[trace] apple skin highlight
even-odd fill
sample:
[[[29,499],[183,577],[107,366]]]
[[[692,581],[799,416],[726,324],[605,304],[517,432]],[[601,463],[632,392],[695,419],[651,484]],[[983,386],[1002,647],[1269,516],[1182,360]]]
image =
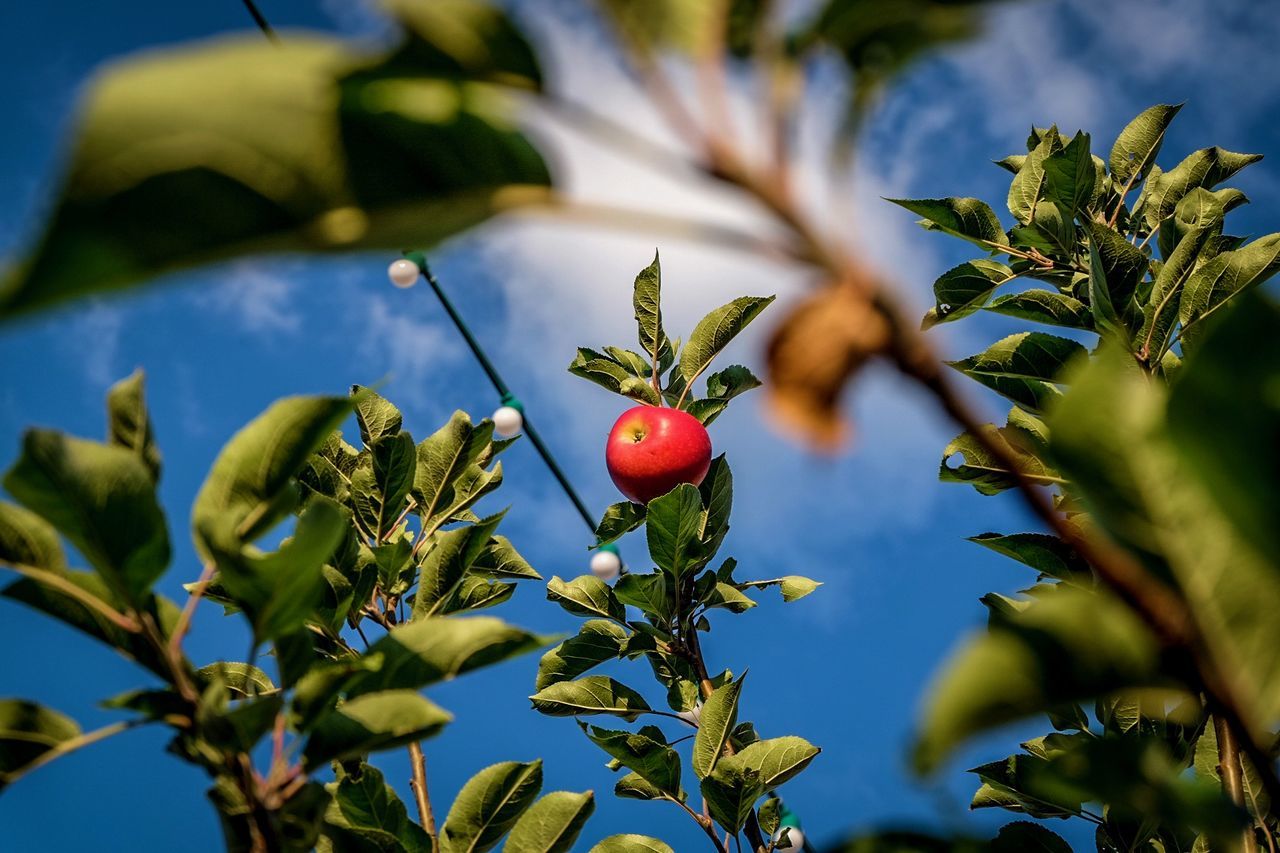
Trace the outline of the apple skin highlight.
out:
[[[642,405],[624,412],[616,421],[609,435],[606,447],[606,464],[612,480],[622,494],[634,502],[644,504],[670,491],[683,482],[698,486],[708,473],[712,452],[711,441],[705,428],[695,417],[679,409]]]

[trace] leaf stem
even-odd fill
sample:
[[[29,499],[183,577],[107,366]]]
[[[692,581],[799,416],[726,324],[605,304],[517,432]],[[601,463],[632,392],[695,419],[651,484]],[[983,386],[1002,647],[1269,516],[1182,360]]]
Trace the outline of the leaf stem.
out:
[[[721,842],[710,820],[694,811],[683,801],[665,794],[665,798],[681,807],[709,837],[715,849],[723,853],[727,853],[727,849]]]
[[[1242,812],[1246,810],[1243,785],[1241,758],[1234,731],[1220,716],[1214,715],[1213,720],[1217,742],[1219,761],[1218,765],[1224,793]],[[1242,830],[1241,853],[1257,853],[1257,847],[1252,824]]]
[[[30,772],[74,751],[105,739],[119,733],[153,722],[145,718],[125,721],[117,722],[61,742],[43,753],[29,763],[9,773],[0,774],[0,778],[6,786],[16,781]]]
[[[117,610],[107,602],[75,584],[65,577],[52,571],[24,564],[0,560],[0,564],[42,585],[55,589],[107,618],[117,627],[131,633],[140,633],[143,629],[137,620]]]
[[[182,611],[171,635],[168,643],[171,654],[180,649],[183,639],[188,631],[197,605],[205,593],[212,579],[215,569],[215,564],[211,561],[206,563]]]

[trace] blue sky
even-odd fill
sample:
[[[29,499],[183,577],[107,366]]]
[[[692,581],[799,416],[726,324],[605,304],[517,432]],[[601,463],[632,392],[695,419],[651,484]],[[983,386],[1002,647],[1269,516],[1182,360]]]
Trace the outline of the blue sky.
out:
[[[752,668],[743,711],[768,736],[795,732],[825,748],[818,761],[783,791],[815,841],[858,827],[909,821],[990,829],[1004,816],[965,812],[972,783],[962,768],[1005,755],[1038,724],[976,742],[937,779],[922,783],[905,772],[904,752],[922,692],[950,648],[984,619],[977,597],[990,590],[1013,592],[1031,579],[1016,566],[962,540],[984,530],[1016,532],[1030,523],[1013,498],[991,499],[934,481],[940,450],[953,433],[921,396],[882,372],[865,377],[847,403],[857,441],[841,456],[817,457],[772,431],[757,398],[740,402],[712,429],[716,450],[728,453],[737,484],[735,516],[725,552],[739,557],[742,576],[809,575],[827,584],[804,601],[784,606],[770,596],[746,616],[716,619],[706,649],[714,667]],[[934,276],[968,257],[964,246],[921,231],[878,196],[976,195],[1000,207],[1008,176],[988,162],[1019,150],[1032,123],[1093,130],[1095,151],[1104,152],[1126,120],[1151,103],[1188,101],[1169,134],[1162,165],[1208,144],[1269,155],[1235,181],[1254,202],[1232,216],[1232,233],[1268,234],[1280,214],[1275,46],[1280,22],[1263,4],[1164,0],[1062,2],[999,6],[985,39],[921,65],[890,94],[871,126],[851,185],[825,186],[811,145],[801,165],[802,184],[832,230],[848,235],[897,278],[922,311]],[[425,290],[393,291],[383,273],[391,257],[254,259],[170,278],[160,286],[0,328],[0,459],[9,464],[24,426],[35,423],[95,437],[103,432],[102,395],[109,382],[143,366],[165,461],[161,490],[177,548],[161,589],[176,599],[199,570],[185,538],[190,501],[223,441],[276,398],[294,393],[342,393],[349,384],[383,381],[416,437],[426,436],[457,407],[482,417],[497,401]],[[433,252],[433,264],[594,511],[618,499],[603,467],[603,437],[624,404],[564,372],[575,346],[631,341],[629,280],[661,246],[671,332],[687,331],[703,312],[742,292],[781,294],[774,321],[805,284],[793,271],[676,240],[525,221],[495,224]],[[17,253],[45,211],[77,92],[100,62],[134,50],[244,28],[248,21],[236,0],[187,5],[140,0],[127,4],[26,4],[5,10],[0,31],[0,97],[10,116],[0,150],[0,252]],[[164,732],[144,728],[44,767],[0,797],[6,850],[217,850],[221,844],[202,774],[163,753]],[[602,756],[567,720],[542,718],[527,709],[537,658],[532,655],[432,692],[459,720],[426,746],[433,797],[443,805],[472,773],[495,760],[546,758],[546,789],[596,790],[598,807],[582,843],[626,830],[658,834],[681,851],[698,848],[700,833],[677,809],[614,799]],[[113,718],[94,701],[147,683],[142,671],[87,640],[12,604],[1,602],[0,695],[36,698],[93,727]],[[647,173],[544,121],[534,120],[539,137],[569,152],[558,172],[578,196],[751,224],[756,215],[722,192],[698,193],[677,177]],[[503,529],[546,577],[585,571],[585,531],[529,446],[508,452],[506,484],[490,507],[513,506]],[[646,128],[654,122],[591,36],[555,1],[525,15],[566,89]],[[266,1],[263,8],[279,27],[302,26],[376,37],[377,19],[355,3]],[[239,623],[202,607],[188,646],[196,661],[242,657],[247,640]],[[501,615],[539,632],[570,632],[577,621],[549,603],[537,583],[523,586]],[[1016,327],[994,316],[938,331],[940,347],[966,356]],[[731,355],[758,368],[768,313]],[[806,140],[821,139],[829,111],[818,98],[805,125]],[[408,766],[398,753],[380,761],[407,795]],[[646,686],[647,667],[637,664],[613,673],[636,686]],[[1090,833],[1055,824],[1082,846]],[[625,555],[641,562],[643,543],[628,542]],[[1003,417],[998,401],[980,398],[994,417]]]

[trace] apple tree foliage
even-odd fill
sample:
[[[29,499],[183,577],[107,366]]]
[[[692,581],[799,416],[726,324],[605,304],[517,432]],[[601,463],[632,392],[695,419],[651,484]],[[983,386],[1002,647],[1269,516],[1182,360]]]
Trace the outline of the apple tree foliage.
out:
[[[138,373],[110,389],[108,439],[102,443],[47,430],[30,430],[3,483],[17,503],[0,502],[0,563],[22,576],[2,594],[98,640],[139,665],[140,687],[103,700],[124,721],[87,734],[57,710],[11,698],[0,703],[0,785],[6,785],[67,751],[125,728],[152,724],[171,730],[170,752],[206,772],[229,850],[486,850],[507,836],[507,850],[568,851],[593,807],[591,792],[541,792],[541,762],[506,762],[483,769],[461,790],[439,828],[414,821],[369,756],[435,737],[453,718],[421,692],[434,684],[536,650],[550,640],[479,613],[509,599],[517,582],[540,577],[498,529],[503,514],[480,517],[472,508],[503,482],[499,455],[510,442],[493,440],[490,421],[475,423],[461,411],[420,443],[413,440],[394,405],[370,390],[354,387],[350,396],[282,398],[232,437],[215,461],[191,508],[194,546],[206,568],[183,609],[152,589],[168,568],[172,541],[155,493],[161,459],[143,398],[142,376]],[[181,647],[195,605],[204,596],[244,622],[252,639],[249,660],[191,661]],[[353,447],[338,428],[354,414],[361,440]],[[62,541],[83,556],[87,569],[72,568]],[[255,664],[261,647],[274,659],[273,675]]]
[[[1007,231],[990,205],[973,197],[894,201],[922,217],[922,226],[974,243],[977,256],[938,277],[925,328],[988,312],[1037,323],[949,366],[1012,403],[1005,425],[981,427],[1009,453],[997,459],[967,431],[944,448],[939,478],[995,496],[1027,480],[1046,493],[1067,525],[1106,538],[1132,555],[1136,570],[1186,612],[1199,633],[1191,643],[1144,624],[1068,542],[1043,532],[981,532],[969,540],[1019,563],[1035,575],[1018,596],[984,595],[990,629],[958,650],[934,685],[914,753],[920,768],[933,768],[971,735],[1027,715],[1045,714],[1053,731],[1021,744],[1020,752],[977,766],[972,809],[998,808],[1037,818],[1082,819],[1096,824],[1098,851],[1275,850],[1278,825],[1258,757],[1243,753],[1232,726],[1241,723],[1271,745],[1280,716],[1280,586],[1275,501],[1280,480],[1280,308],[1256,288],[1280,268],[1280,233],[1249,239],[1225,231],[1225,214],[1248,200],[1226,181],[1262,157],[1213,147],[1193,152],[1166,171],[1157,162],[1164,136],[1179,107],[1157,104],[1126,125],[1104,158],[1092,152],[1090,134],[1035,128],[1026,151],[998,162],[1013,175],[1006,203],[1014,224]],[[1191,655],[1228,674],[1245,719],[1230,724],[1187,666]]]
[[[555,716],[611,716],[633,723],[642,718],[672,718],[696,732],[673,740],[657,725],[649,723],[632,732],[579,723],[585,735],[610,757],[610,769],[625,772],[613,788],[618,797],[680,804],[708,835],[714,848],[727,852],[728,838],[744,832],[753,850],[769,844],[779,829],[780,805],[772,791],[805,769],[820,750],[798,736],[761,737],[740,706],[748,673],[711,672],[697,635],[711,630],[712,615],[741,614],[755,606],[752,590],[778,586],[785,601],[794,601],[814,591],[820,584],[800,575],[749,581],[735,578],[736,559],[716,557],[729,529],[733,487],[731,469],[723,455],[715,458],[701,485],[685,483],[644,505],[625,501],[607,508],[597,529],[597,547],[643,526],[653,571],[624,571],[612,586],[592,575],[549,581],[548,598],[585,621],[578,633],[542,656],[531,702],[538,712]],[[734,365],[708,376],[702,397],[694,391],[695,381],[708,370],[710,363],[774,298],[741,296],[700,319],[684,343],[668,338],[661,315],[661,266],[658,257],[634,279],[633,300],[641,353],[620,347],[579,350],[568,370],[622,396],[651,406],[673,405],[709,424],[735,396],[760,384],[747,368]],[[665,697],[657,709],[632,687],[604,675],[587,675],[594,668],[618,659],[647,662]],[[687,805],[691,785],[696,783],[707,811],[701,815]],[[691,781],[676,744],[689,741]],[[727,835],[723,841],[716,835],[716,823]]]

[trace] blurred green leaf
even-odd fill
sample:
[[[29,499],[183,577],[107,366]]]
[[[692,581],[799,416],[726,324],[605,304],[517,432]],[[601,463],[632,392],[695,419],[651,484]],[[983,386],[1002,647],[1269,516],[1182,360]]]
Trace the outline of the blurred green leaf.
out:
[[[550,179],[541,157],[523,137],[509,129],[503,103],[457,61],[438,62],[450,49],[425,41],[433,32],[418,28],[419,47],[382,58],[365,55],[337,40],[296,34],[281,44],[267,43],[255,34],[170,49],[123,61],[103,73],[86,97],[62,195],[37,249],[0,286],[0,315],[9,317],[89,292],[125,288],[163,272],[252,253],[387,248],[434,243],[485,219],[497,210],[496,194],[509,185],[547,185]],[[450,21],[447,44],[485,53],[492,31],[474,27],[475,17]]]
[[[364,655],[381,656],[383,662],[379,670],[357,674],[346,688],[351,697],[378,691],[397,689],[420,689],[482,667],[488,666],[532,651],[546,644],[547,638],[526,632],[494,617],[476,616],[423,619],[395,626],[383,637],[372,644]]]
[[[72,719],[47,707],[19,699],[0,699],[0,791],[33,763],[49,757],[48,753],[79,737],[82,730]]]
[[[151,472],[138,456],[125,448],[96,443],[45,430],[28,430],[24,437],[22,455],[4,477],[4,486],[19,502],[53,526],[77,548],[124,601],[142,605],[150,587],[166,570],[171,554],[164,516],[159,505]]]
[[[1103,594],[1065,586],[1005,618],[993,619],[991,630],[970,639],[950,660],[931,688],[914,751],[915,766],[922,771],[933,771],[966,737],[1066,702],[1095,696],[1118,688],[1148,683],[1156,678],[1157,644],[1152,634],[1125,606]]]
[[[370,752],[384,750],[431,737],[453,719],[451,715],[412,690],[390,690],[364,695],[346,702],[319,718],[312,730],[303,752],[305,764],[312,769],[323,766],[326,762],[357,757]]]
[[[107,394],[108,430],[108,443],[132,450],[143,462],[151,472],[153,483],[159,479],[161,456],[154,438],[154,433],[145,401],[144,385],[145,377],[140,368],[130,376],[112,385]]]
[[[38,515],[16,504],[0,501],[0,561],[25,565],[61,573],[67,568],[65,555],[56,529]]]

